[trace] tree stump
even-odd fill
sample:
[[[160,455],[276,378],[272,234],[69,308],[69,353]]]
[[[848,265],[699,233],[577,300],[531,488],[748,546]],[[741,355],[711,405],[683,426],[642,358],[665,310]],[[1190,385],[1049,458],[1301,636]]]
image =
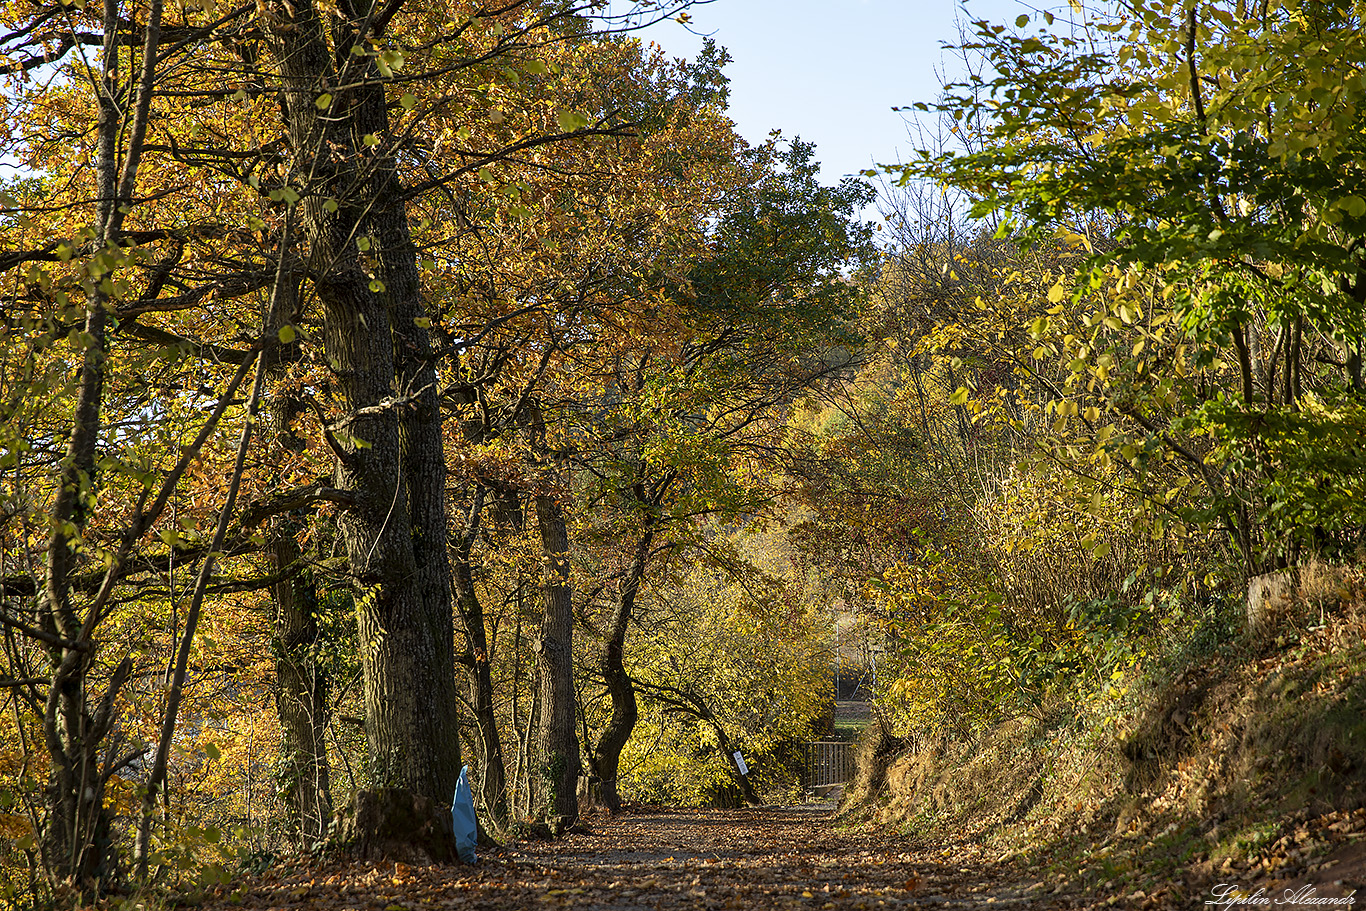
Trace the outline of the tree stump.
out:
[[[1260,641],[1268,641],[1283,626],[1293,611],[1296,585],[1295,573],[1289,569],[1249,577],[1246,604],[1247,627],[1252,636]]]

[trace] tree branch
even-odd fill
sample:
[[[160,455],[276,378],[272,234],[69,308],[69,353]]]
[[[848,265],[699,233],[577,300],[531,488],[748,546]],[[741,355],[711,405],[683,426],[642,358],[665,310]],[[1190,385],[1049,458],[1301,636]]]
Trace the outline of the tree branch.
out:
[[[276,515],[322,502],[331,502],[349,506],[355,503],[354,492],[332,487],[321,481],[313,483],[272,494],[264,500],[253,504],[244,511],[241,520],[241,525],[244,529],[258,526],[268,519]]]

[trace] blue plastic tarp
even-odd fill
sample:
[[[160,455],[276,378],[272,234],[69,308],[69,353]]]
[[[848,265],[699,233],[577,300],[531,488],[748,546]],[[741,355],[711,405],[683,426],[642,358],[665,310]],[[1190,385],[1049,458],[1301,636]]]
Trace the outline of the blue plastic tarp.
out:
[[[452,810],[456,848],[459,859],[463,862],[472,864],[476,862],[477,823],[471,789],[468,776],[468,766],[463,766],[460,774],[454,796]]]

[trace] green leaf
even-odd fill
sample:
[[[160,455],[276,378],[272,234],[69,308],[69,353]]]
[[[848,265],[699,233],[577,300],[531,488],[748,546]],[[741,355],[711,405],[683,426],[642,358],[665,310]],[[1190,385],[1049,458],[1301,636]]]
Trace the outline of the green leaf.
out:
[[[1015,21],[1016,28],[1024,28],[1029,24],[1030,18],[1028,14],[1020,14]]]
[[[401,97],[400,102],[401,106],[407,110],[411,110],[415,107],[417,100],[415,96],[411,93],[406,93]]]
[[[372,279],[368,286],[370,291],[374,293],[383,293],[385,289],[384,283],[378,279]]]
[[[221,758],[221,753],[220,748],[214,743],[210,742],[204,744],[204,751],[209,760],[216,761]]]
[[[328,108],[331,104],[333,100],[332,94],[325,92],[317,98],[314,104],[321,110]]]
[[[573,132],[585,128],[588,124],[588,118],[583,114],[579,112],[571,110],[562,110],[557,113],[557,118],[558,124],[562,132]]]
[[[949,400],[952,405],[959,406],[963,405],[967,402],[969,395],[969,391],[964,387],[959,387],[955,392],[951,394]]]
[[[1359,196],[1351,195],[1338,200],[1337,205],[1346,212],[1350,217],[1359,217],[1366,213],[1366,200]]]
[[[278,330],[278,337],[280,342],[284,344],[288,344],[294,341],[297,336],[295,328],[291,325],[286,324]]]

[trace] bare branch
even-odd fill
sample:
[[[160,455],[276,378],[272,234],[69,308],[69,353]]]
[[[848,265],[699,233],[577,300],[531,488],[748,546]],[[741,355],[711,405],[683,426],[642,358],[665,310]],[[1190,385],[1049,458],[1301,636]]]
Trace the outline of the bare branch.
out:
[[[265,500],[251,505],[242,515],[241,524],[244,529],[257,526],[273,516],[322,502],[330,502],[348,506],[355,502],[354,492],[332,487],[322,482],[316,482],[311,484],[272,494]]]

